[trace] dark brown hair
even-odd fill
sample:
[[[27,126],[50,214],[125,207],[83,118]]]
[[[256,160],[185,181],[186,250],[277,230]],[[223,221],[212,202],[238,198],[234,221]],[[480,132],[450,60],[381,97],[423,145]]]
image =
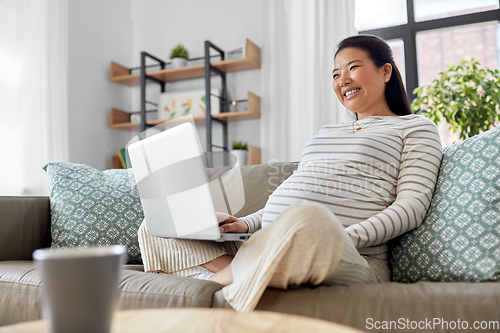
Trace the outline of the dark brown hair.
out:
[[[345,48],[352,47],[360,49],[366,52],[377,68],[381,68],[387,63],[392,64],[392,74],[390,80],[386,83],[385,96],[386,100],[391,111],[396,115],[400,116],[412,114],[409,102],[400,73],[394,61],[394,58],[392,50],[388,44],[382,39],[376,36],[368,35],[357,35],[346,38],[339,43],[335,54],[334,59],[341,50]]]

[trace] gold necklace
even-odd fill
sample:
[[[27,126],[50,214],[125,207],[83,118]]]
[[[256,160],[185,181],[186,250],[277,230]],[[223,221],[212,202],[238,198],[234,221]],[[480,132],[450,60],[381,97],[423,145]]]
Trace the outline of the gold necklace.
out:
[[[379,117],[373,120],[367,124],[363,127],[357,123],[357,120],[355,120],[352,124],[352,133],[356,133],[354,132],[358,131],[362,129],[365,129],[376,121],[382,119],[383,117],[384,116],[379,116]],[[356,123],[357,127],[355,130],[354,126],[354,123]]]

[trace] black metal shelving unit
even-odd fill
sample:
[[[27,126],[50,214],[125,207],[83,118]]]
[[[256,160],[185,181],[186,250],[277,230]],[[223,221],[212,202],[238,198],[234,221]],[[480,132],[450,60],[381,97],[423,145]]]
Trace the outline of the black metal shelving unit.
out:
[[[212,66],[210,60],[210,49],[213,49],[219,53],[222,62],[224,59],[224,51],[209,41],[205,41],[204,49],[205,51],[205,75],[206,107],[206,119],[205,123],[206,129],[206,153],[212,152],[212,147],[220,148],[224,151],[228,151],[227,122],[222,120],[212,118],[211,113],[211,84],[212,72],[221,77],[222,83],[222,87],[221,96],[217,96],[220,101],[220,109],[222,113],[227,112],[227,88],[226,73],[220,71]],[[215,120],[221,123],[223,128],[223,146],[214,145],[212,141],[212,120]]]
[[[219,58],[222,62],[225,58],[225,54],[223,50],[208,40],[204,42],[204,57],[188,59],[188,61],[203,60],[205,67],[205,73],[204,77],[205,81],[206,103],[206,117],[205,121],[206,135],[206,153],[211,153],[214,148],[218,148],[225,152],[229,152],[228,141],[228,127],[226,121],[212,117],[211,108],[211,96],[215,96],[219,99],[220,107],[220,113],[228,113],[229,105],[233,102],[228,100],[227,95],[227,87],[226,74],[211,65],[211,58]],[[141,66],[136,68],[130,68],[130,74],[134,70],[140,69],[140,87],[141,95],[140,120],[140,130],[142,134],[148,127],[153,126],[148,124],[146,120],[146,112],[154,112],[157,110],[147,110],[146,106],[149,105],[157,106],[158,104],[147,100],[146,95],[146,89],[147,79],[160,85],[161,92],[166,92],[166,82],[159,80],[154,77],[147,74],[146,69],[153,67],[160,67],[160,69],[164,69],[170,64],[157,57],[145,52],[141,52]],[[212,121],[219,122],[222,126],[223,135],[222,146],[214,144],[212,138]],[[213,76],[219,76],[222,81],[222,87],[220,97],[211,93],[212,79]],[[158,63],[153,65],[145,65],[148,57]],[[209,55],[212,49],[216,51],[218,55]]]
[[[146,59],[150,58],[159,63],[160,69],[165,69],[167,64],[167,63],[160,59],[148,53],[143,51],[141,54],[140,80],[141,101],[140,112],[141,117],[140,126],[140,132],[142,133],[146,130],[147,126],[146,117],[146,104],[158,106],[158,104],[146,100],[146,80],[150,80],[160,85],[162,93],[165,92],[166,82],[163,82],[151,76],[147,75],[146,70]],[[152,67],[151,65],[147,67]]]

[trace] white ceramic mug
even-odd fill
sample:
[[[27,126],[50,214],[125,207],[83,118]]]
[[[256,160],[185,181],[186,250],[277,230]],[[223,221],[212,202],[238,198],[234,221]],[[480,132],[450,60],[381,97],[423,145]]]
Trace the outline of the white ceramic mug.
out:
[[[112,318],[118,299],[118,288],[122,267],[125,262],[127,250],[122,244],[103,247],[51,249],[42,249],[34,251],[33,257],[41,269],[42,273],[43,299],[43,317],[49,323],[51,333],[68,332],[76,333],[80,332],[110,333]]]

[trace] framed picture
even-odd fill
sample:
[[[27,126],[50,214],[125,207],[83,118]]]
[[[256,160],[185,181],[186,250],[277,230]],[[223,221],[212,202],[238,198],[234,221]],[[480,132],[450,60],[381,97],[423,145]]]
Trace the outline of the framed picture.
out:
[[[190,91],[172,92],[161,93],[158,105],[158,119],[172,119],[178,117],[189,115],[196,116],[205,116],[206,114],[205,90],[194,90]],[[220,102],[217,97],[211,96],[211,114],[216,114],[220,113]],[[212,89],[212,94],[219,96],[219,92],[218,89]]]

